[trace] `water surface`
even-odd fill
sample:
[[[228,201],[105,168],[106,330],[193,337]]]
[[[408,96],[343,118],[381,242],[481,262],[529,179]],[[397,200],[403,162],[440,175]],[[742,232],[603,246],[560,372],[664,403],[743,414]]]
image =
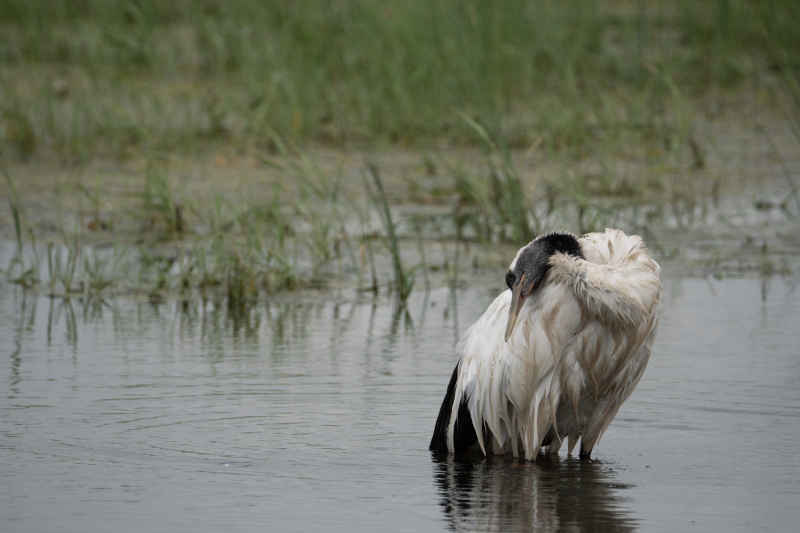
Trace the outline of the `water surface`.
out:
[[[299,292],[280,297],[243,314],[209,303],[171,301],[159,304],[120,298],[110,303],[52,300],[0,284],[0,388],[0,531],[343,531],[538,530],[755,531],[793,530],[800,516],[800,461],[796,450],[800,431],[800,300],[791,280],[731,280],[675,279],[666,281],[661,325],[649,369],[597,448],[591,463],[571,458],[529,464],[501,458],[467,463],[432,457],[426,447],[455,357],[453,344],[491,300],[503,281],[491,278],[457,289],[414,293],[407,314],[396,312],[391,301],[349,292]]]

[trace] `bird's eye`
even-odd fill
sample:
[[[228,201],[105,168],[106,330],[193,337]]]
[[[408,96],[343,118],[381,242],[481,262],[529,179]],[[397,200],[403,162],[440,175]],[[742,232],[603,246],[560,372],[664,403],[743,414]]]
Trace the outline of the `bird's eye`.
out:
[[[505,280],[507,285],[509,289],[512,289],[514,284],[516,280],[516,276],[513,272],[509,271],[506,275]]]

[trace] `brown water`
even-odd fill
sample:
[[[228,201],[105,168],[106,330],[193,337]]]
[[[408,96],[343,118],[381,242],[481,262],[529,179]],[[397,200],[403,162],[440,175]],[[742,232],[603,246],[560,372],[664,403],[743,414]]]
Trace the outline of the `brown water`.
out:
[[[455,357],[453,343],[502,286],[502,278],[477,280],[459,289],[413,293],[408,314],[395,313],[391,302],[348,292],[306,292],[287,294],[242,316],[210,304],[170,302],[158,305],[119,298],[110,304],[54,301],[0,283],[0,444],[0,531],[377,531],[494,530],[794,531],[800,518],[800,332],[800,296],[791,279],[667,279],[662,322],[649,369],[588,462],[562,457],[557,462],[523,463],[497,457],[469,464],[433,458],[426,447]]]

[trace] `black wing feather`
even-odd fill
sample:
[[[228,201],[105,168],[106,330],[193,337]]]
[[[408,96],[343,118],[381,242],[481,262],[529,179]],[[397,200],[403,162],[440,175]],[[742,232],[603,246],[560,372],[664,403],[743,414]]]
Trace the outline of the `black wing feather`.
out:
[[[437,418],[429,449],[436,452],[448,452],[447,441],[447,432],[453,410],[453,403],[460,364],[460,360],[453,372]],[[467,450],[478,441],[469,411],[466,397],[462,396],[457,415],[454,431],[454,441],[455,449],[451,452],[458,453]]]

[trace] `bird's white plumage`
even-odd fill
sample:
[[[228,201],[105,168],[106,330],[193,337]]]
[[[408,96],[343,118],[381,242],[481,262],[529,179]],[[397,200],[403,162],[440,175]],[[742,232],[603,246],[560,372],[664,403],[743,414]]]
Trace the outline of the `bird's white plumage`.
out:
[[[465,399],[483,453],[509,453],[531,459],[538,454],[547,433],[552,428],[555,434],[548,450],[557,452],[563,440],[568,438],[570,452],[580,437],[582,449],[591,450],[641,377],[649,358],[657,321],[657,308],[661,295],[660,266],[652,259],[638,236],[629,236],[618,230],[588,234],[578,239],[584,258],[558,253],[550,257],[550,272],[538,293],[525,301],[516,326],[508,342],[504,342],[504,331],[511,301],[511,290],[502,292],[466,333],[458,347],[460,362],[447,436],[448,448],[454,450],[454,428],[458,406]]]

